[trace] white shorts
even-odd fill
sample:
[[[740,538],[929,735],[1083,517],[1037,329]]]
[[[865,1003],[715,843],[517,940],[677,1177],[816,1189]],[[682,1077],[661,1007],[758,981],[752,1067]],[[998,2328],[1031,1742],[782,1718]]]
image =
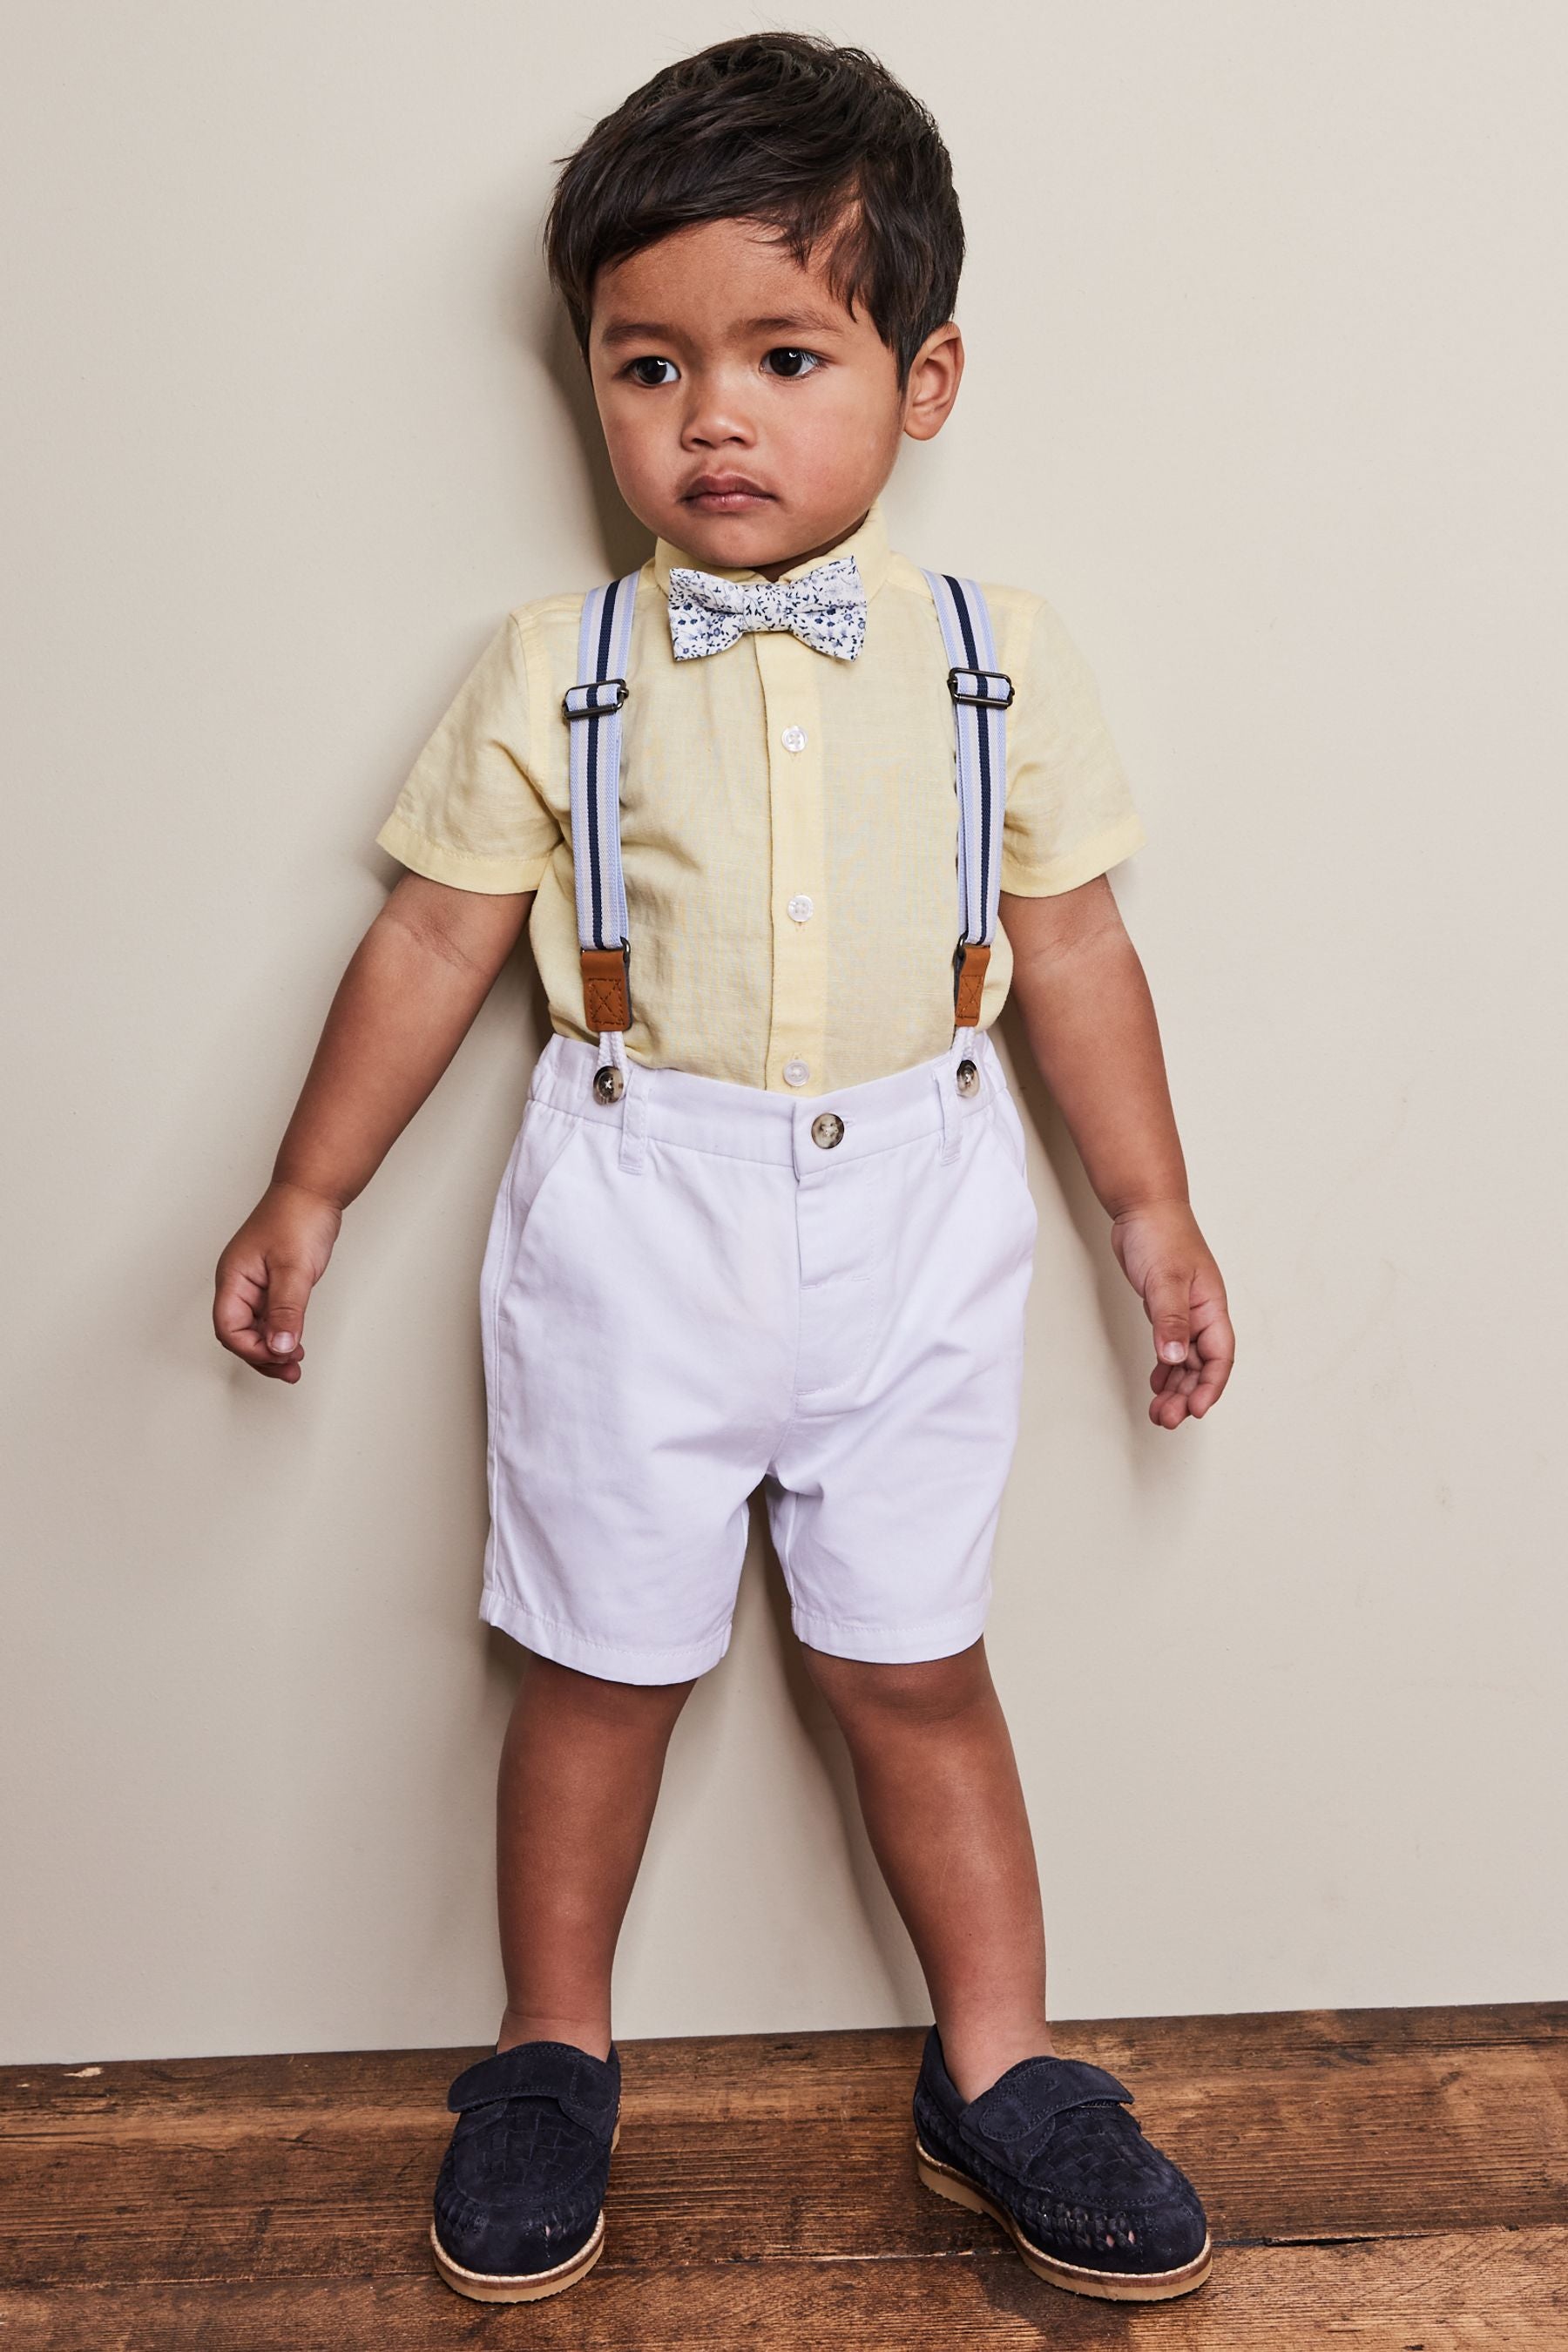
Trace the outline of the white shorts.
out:
[[[985,1034],[967,1042],[980,1084],[968,1098],[957,1088],[958,1053],[840,1092],[805,1099],[628,1063],[624,1097],[602,1105],[592,1087],[598,1050],[554,1034],[542,1055],[495,1204],[480,1279],[490,1514],[480,1615],[536,1653],[599,1677],[640,1685],[683,1681],[714,1665],[726,1651],[754,1489],[764,1485],[772,1533],[802,1641],[847,1659],[901,1663],[952,1654],[980,1637],[989,1597],[991,1545],[1017,1431],[1024,1318],[1036,1230],[1020,1118]]]

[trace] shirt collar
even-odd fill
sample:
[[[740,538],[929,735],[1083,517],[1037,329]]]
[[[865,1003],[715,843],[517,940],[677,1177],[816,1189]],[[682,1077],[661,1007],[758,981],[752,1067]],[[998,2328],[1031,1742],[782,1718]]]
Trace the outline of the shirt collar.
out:
[[[781,574],[783,581],[795,581],[825,562],[846,557],[854,557],[868,600],[876,594],[885,580],[889,566],[889,543],[885,521],[879,500],[874,501],[859,528],[831,548]],[[671,568],[679,566],[707,571],[717,577],[742,583],[760,581],[764,576],[756,570],[710,565],[660,537],[655,546],[654,576],[660,590],[668,595]]]

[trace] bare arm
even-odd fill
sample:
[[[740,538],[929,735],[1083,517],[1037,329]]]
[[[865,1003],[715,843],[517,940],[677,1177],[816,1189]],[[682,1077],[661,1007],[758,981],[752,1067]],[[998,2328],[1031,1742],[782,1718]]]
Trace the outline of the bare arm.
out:
[[[1015,961],[1014,986],[1036,1061],[1065,1118],[1097,1196],[1112,1219],[1111,1245],[1149,1314],[1156,1349],[1150,1419],[1168,1429],[1204,1414],[1226,1385],[1235,1348],[1222,1278],[1190,1209],[1185,1165],[1173,1112],[1154,1010],[1144,973],[1104,877],[1054,897],[1003,896],[1001,913]]]
[[[268,1191],[218,1259],[213,1323],[221,1344],[261,1373],[291,1383],[300,1378],[300,1332],[306,1303],[331,1255],[344,1209],[362,1190],[448,1066],[526,922],[532,894],[489,894],[457,889],[406,872],[353,952],[334,996],[312,1061],[279,1148]]]

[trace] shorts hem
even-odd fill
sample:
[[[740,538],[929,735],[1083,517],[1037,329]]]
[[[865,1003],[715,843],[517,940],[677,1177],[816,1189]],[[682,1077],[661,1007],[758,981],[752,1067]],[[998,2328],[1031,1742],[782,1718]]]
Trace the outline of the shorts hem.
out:
[[[527,1649],[554,1663],[605,1680],[643,1685],[672,1684],[698,1677],[718,1664],[728,1651],[731,1626],[702,1643],[667,1647],[626,1647],[602,1643],[528,1609],[490,1585],[481,1591],[479,1619],[503,1632]]]
[[[797,1638],[810,1647],[849,1661],[896,1664],[931,1661],[958,1654],[973,1645],[984,1633],[990,1591],[979,1605],[914,1626],[901,1625],[881,1627],[840,1622],[792,1607],[792,1624]]]

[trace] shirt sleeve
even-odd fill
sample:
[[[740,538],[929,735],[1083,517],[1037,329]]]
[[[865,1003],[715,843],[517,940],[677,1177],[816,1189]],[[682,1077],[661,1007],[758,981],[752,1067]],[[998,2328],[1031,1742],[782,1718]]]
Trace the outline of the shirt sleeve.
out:
[[[1037,598],[1015,700],[1008,713],[1008,781],[1005,813],[1001,884],[1004,892],[1047,897],[1070,890],[1107,871],[1142,845],[1145,837],[1122,765],[1104,718],[1093,676],[1054,607]]]
[[[533,774],[528,667],[516,615],[509,614],[489,642],[416,760],[374,841],[403,864],[435,881],[480,892],[520,893],[536,888],[563,835]]]

